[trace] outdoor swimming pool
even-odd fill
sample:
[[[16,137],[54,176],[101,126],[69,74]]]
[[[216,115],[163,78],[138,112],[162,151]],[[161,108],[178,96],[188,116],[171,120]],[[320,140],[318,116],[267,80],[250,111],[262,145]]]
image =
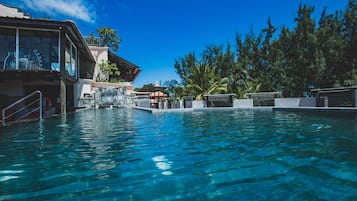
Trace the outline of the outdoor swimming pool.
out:
[[[0,200],[192,200],[357,200],[357,116],[353,114],[323,114],[258,111],[248,110],[225,112],[207,112],[152,114],[148,112],[126,109],[90,110],[42,121],[4,127],[0,127]]]

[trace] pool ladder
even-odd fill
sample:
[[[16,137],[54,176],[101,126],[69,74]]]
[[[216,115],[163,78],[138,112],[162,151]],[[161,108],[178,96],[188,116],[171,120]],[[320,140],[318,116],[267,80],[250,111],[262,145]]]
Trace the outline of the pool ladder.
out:
[[[38,90],[31,93],[20,99],[8,106],[3,109],[2,110],[2,123],[3,127],[7,123],[14,123],[18,122],[22,120],[31,119],[37,119],[32,116],[29,115],[34,114],[35,114],[36,111],[40,111],[39,112],[38,118],[42,120],[42,92]]]

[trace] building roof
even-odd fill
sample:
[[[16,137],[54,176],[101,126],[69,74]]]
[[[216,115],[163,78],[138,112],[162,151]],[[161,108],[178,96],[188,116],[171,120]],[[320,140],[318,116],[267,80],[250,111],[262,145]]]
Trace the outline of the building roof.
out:
[[[94,63],[95,61],[87,45],[75,23],[72,21],[58,21],[46,19],[21,18],[7,17],[1,17],[0,15],[0,26],[11,27],[24,27],[29,28],[48,29],[59,30],[63,29],[67,31],[66,32],[70,34],[73,41],[77,46],[79,50],[81,55],[88,59],[89,62],[93,62]]]
[[[166,89],[166,87],[159,87],[161,86],[157,87],[153,86],[154,87],[148,87],[139,89],[139,92],[152,92],[161,91]]]
[[[208,94],[202,95],[205,97],[227,97],[236,96],[236,94],[232,94],[234,93],[230,94]]]
[[[128,81],[134,81],[141,71],[140,67],[118,56],[114,54],[110,51],[108,51],[108,58],[110,62],[115,63],[116,63],[118,68],[120,72],[120,77],[125,80]]]
[[[309,90],[312,92],[322,92],[326,93],[333,92],[338,92],[349,91],[355,89],[357,89],[357,85],[353,85],[355,86],[343,87],[329,88],[313,89]]]

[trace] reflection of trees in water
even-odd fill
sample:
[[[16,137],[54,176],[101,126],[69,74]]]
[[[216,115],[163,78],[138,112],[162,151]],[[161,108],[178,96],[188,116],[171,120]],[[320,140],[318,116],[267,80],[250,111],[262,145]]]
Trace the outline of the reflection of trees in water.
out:
[[[189,118],[183,118],[183,126],[187,134],[183,135],[190,144],[186,151],[198,154],[200,159],[209,159],[211,153],[220,152],[223,159],[225,154],[232,154],[229,158],[231,160],[250,162],[273,162],[288,168],[292,166],[311,165],[314,163],[319,163],[324,160],[333,161],[344,161],[350,164],[356,160],[356,155],[357,145],[356,141],[350,140],[355,138],[356,127],[353,122],[353,118],[325,117],[327,115],[284,112],[256,111],[247,111],[223,112],[206,112],[187,115]],[[350,121],[351,123],[347,125],[345,121]],[[192,147],[200,147],[199,150]]]

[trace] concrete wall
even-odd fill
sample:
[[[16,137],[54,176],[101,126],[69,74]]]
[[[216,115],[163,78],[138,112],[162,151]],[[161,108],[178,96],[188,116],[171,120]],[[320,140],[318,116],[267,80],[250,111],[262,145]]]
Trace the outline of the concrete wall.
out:
[[[233,103],[233,107],[236,108],[252,108],[253,106],[253,99],[235,99]]]
[[[0,15],[2,17],[9,17],[24,18],[28,19],[30,18],[29,14],[19,11],[19,9],[11,7],[10,7],[0,4],[0,12],[1,10]]]
[[[287,108],[304,107],[315,107],[316,105],[316,101],[314,97],[307,97],[305,98],[276,98],[274,99],[275,105],[275,107]]]
[[[75,107],[79,107],[79,102],[78,102],[80,98],[83,98],[85,93],[91,93],[91,83],[94,81],[87,79],[79,79],[77,83],[74,86],[74,105]]]
[[[108,47],[103,47],[89,46],[89,48],[96,62],[94,73],[93,79],[95,82],[96,78],[100,72],[100,69],[99,64],[108,60]]]
[[[236,99],[235,101],[234,99],[233,106],[235,108],[249,108],[253,107],[253,99]],[[198,101],[197,100],[192,102],[192,107],[193,109],[206,108],[207,106],[206,101],[202,100]]]
[[[192,108],[197,109],[198,108],[202,108],[206,107],[206,101],[200,100],[195,100],[197,101],[192,101]]]
[[[306,98],[301,98],[300,100],[299,107],[316,107],[316,97],[304,97]]]

